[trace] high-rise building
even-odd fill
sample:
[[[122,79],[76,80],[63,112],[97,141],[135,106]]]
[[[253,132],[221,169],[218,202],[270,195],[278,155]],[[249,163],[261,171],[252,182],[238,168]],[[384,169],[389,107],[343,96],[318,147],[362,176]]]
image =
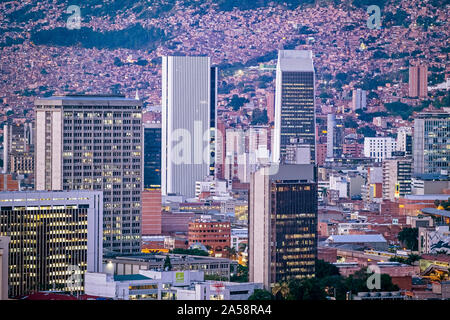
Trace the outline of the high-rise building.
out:
[[[352,107],[353,111],[355,111],[359,109],[366,109],[367,105],[367,93],[366,91],[359,88],[355,89],[354,88],[352,95]]]
[[[310,164],[304,165],[291,165],[281,164],[276,174],[271,174],[270,167],[266,166],[261,168],[252,175],[250,187],[249,218],[249,281],[263,283],[265,288],[269,289],[274,283],[291,279],[299,279],[315,276],[315,259],[317,255],[317,212],[318,208],[317,189],[317,175],[315,166]]]
[[[102,192],[96,191],[42,191],[20,192],[0,192],[0,236],[9,236],[11,241],[9,247],[9,297],[15,297],[27,294],[31,292],[45,290],[83,292],[83,276],[86,271],[102,272],[102,257],[103,201]]]
[[[298,138],[303,139],[304,143],[311,145],[311,163],[315,163],[316,159],[315,112],[315,75],[313,63],[312,51],[308,50],[280,50],[278,54],[276,81],[275,108],[274,143],[273,154],[273,162],[285,162],[286,152],[286,147],[290,142],[290,138]]]
[[[216,125],[217,83],[218,71],[216,67],[211,67],[210,57],[168,56],[164,56],[162,62],[162,161],[161,182],[163,195],[175,193],[193,198],[195,189],[195,181],[200,180],[209,175],[214,175],[215,153],[215,129]]]
[[[428,95],[428,78],[427,74],[428,70],[427,66],[409,66],[409,96],[412,97],[426,98]]]
[[[144,188],[161,188],[161,123],[155,123],[149,124],[147,123],[143,125],[144,129]]]
[[[3,154],[3,173],[32,174],[34,169],[33,144],[33,129],[31,123],[23,123],[25,124],[4,125]]]
[[[366,157],[375,159],[376,162],[382,162],[384,159],[392,157],[392,152],[396,151],[396,140],[390,137],[366,137],[364,140],[364,156]]]
[[[396,149],[397,151],[401,151],[410,156],[412,155],[412,128],[410,127],[402,127],[398,129],[397,134],[397,140]]]
[[[387,159],[383,160],[382,166],[383,170],[383,181],[382,185],[383,199],[393,201],[399,197],[403,197],[408,194],[411,194],[412,176],[412,158],[395,158],[393,159]]]
[[[343,153],[344,128],[343,121],[343,117],[337,117],[333,114],[327,114],[327,158],[340,158]]]
[[[123,96],[95,96],[83,95],[41,98],[35,101],[36,111],[36,190],[92,190],[103,191],[104,199],[104,239],[103,246],[105,250],[124,253],[140,253],[141,229],[141,194],[143,179],[142,101],[135,99],[130,99]]]
[[[450,167],[450,114],[447,112],[430,112],[426,113],[420,113],[414,120],[413,158],[414,162],[414,174],[429,173],[448,175]]]

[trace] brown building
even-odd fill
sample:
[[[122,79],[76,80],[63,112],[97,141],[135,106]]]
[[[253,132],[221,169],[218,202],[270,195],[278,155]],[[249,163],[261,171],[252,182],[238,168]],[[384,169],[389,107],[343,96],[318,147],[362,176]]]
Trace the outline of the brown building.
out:
[[[19,191],[20,183],[18,180],[14,180],[12,175],[10,174],[0,174],[0,191]]]
[[[142,235],[160,235],[162,232],[162,224],[161,193],[161,189],[147,189],[142,192]]]
[[[231,226],[230,222],[220,221],[213,221],[197,220],[189,223],[188,241],[190,245],[197,243],[201,243],[205,246],[209,246],[216,256],[221,256],[224,252],[225,247],[231,247]]]
[[[362,144],[354,143],[345,143],[347,144],[343,144],[343,155],[347,157],[353,158],[357,158],[361,157],[363,149],[363,145]]]
[[[318,259],[323,260],[329,263],[335,263],[337,260],[337,250],[336,248],[326,247],[318,247]]]
[[[449,196],[443,195],[408,195],[403,198],[399,198],[398,202],[399,208],[399,214],[409,216],[416,216],[422,213],[422,209],[427,208],[435,208],[435,203],[434,205],[435,200],[447,200]]]
[[[195,214],[192,212],[163,212],[162,217],[162,234],[167,234],[182,233],[188,234],[188,225],[190,221],[194,218]]]
[[[317,165],[319,166],[323,166],[324,163],[326,158],[327,152],[327,145],[325,144],[317,144]]]
[[[410,66],[409,69],[409,97],[415,97],[426,98],[428,94],[428,82],[427,73],[428,71],[427,66]]]
[[[383,200],[383,201],[380,205],[380,213],[383,215],[399,215],[399,205],[397,202],[393,202],[388,200]]]

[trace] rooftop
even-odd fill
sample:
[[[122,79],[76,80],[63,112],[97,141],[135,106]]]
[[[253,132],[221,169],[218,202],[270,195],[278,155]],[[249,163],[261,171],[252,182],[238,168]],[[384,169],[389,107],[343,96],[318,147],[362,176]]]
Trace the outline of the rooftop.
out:
[[[326,242],[339,243],[350,243],[377,242],[387,242],[385,238],[380,234],[374,234],[372,235],[333,235],[329,237],[326,241]]]
[[[147,280],[151,280],[151,278],[144,276],[140,274],[130,274],[128,275],[114,275],[114,281],[130,281]]]
[[[425,214],[436,215],[450,218],[450,211],[436,209],[434,208],[425,208],[420,211]]]
[[[60,96],[42,97],[35,100],[34,104],[37,106],[89,106],[93,105],[102,106],[108,105],[115,106],[142,106],[142,100],[131,98],[125,98],[125,96],[117,95],[68,95],[66,96]]]
[[[278,65],[281,71],[299,71],[314,72],[313,62],[312,57],[312,50],[280,50],[278,54]]]
[[[283,164],[278,167],[278,172],[270,176],[271,180],[286,180],[290,181],[297,180],[305,180],[309,182],[314,181],[315,173],[314,165],[310,164],[298,164],[300,165]]]

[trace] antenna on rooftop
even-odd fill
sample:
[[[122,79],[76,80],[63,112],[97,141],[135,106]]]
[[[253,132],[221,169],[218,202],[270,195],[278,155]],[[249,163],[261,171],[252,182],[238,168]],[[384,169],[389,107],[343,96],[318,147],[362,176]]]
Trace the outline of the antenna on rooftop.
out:
[[[137,100],[139,100],[138,89],[136,89],[136,93],[135,98]]]

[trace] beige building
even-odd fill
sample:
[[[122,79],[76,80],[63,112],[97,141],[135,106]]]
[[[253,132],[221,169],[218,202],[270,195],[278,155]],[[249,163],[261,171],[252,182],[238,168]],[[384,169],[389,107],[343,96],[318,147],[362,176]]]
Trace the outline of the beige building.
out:
[[[142,100],[120,96],[86,95],[56,96],[37,99],[35,103],[36,118],[35,179],[36,190],[88,190],[103,191],[104,209],[104,248],[109,251],[132,254],[140,252],[141,230],[141,193],[143,186],[143,157]]]

